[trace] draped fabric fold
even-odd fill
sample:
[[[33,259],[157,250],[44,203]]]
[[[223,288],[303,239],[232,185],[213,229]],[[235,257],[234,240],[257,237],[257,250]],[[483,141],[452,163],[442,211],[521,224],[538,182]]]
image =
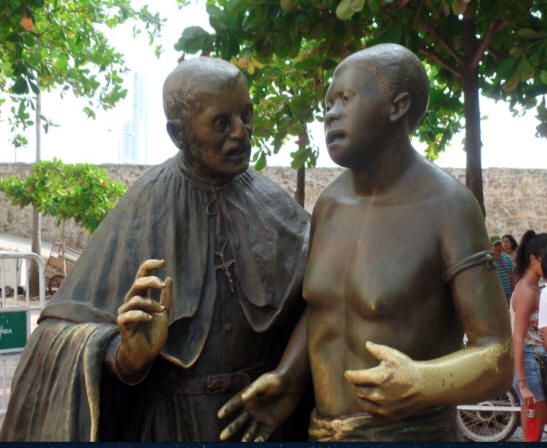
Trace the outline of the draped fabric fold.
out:
[[[184,368],[190,368],[199,358],[209,334],[217,291],[216,272],[222,268],[215,259],[219,222],[223,223],[226,241],[234,258],[233,263],[235,296],[250,326],[257,332],[264,332],[274,325],[283,310],[290,309],[301,297],[301,284],[308,248],[309,215],[275,184],[252,170],[243,173],[223,185],[212,186],[187,169],[180,154],[147,172],[133,185],[96,230],[82,255],[40,316],[40,324],[24,353],[27,367],[18,369],[12,395],[17,402],[10,401],[7,421],[17,424],[35,420],[26,404],[20,403],[25,395],[38,394],[30,388],[36,374],[65,365],[69,369],[77,369],[72,377],[62,376],[73,397],[78,393],[90,403],[95,403],[94,392],[99,387],[101,362],[105,345],[117,332],[116,315],[140,265],[146,259],[165,259],[165,266],[152,274],[162,278],[173,277],[174,295],[169,317],[169,336],[162,352],[164,358]],[[76,410],[69,408],[70,402],[51,400],[57,413],[76,411],[75,421],[93,421],[93,408]],[[73,438],[75,433],[68,429],[64,438],[58,433],[38,433],[46,440],[91,440],[95,435]],[[68,342],[54,354],[55,344],[49,348],[41,338],[56,332]],[[64,387],[57,377],[39,379],[39,386],[47,389]],[[1,440],[12,440],[5,423],[0,436]],[[65,348],[71,345],[84,349],[81,353]],[[28,436],[35,433],[28,427]],[[87,331],[90,339],[84,341]],[[86,365],[83,360],[92,358]],[[65,328],[58,325],[63,320]]]
[[[18,399],[10,401],[8,411],[4,419],[1,436],[2,440],[42,441],[47,440],[97,440],[99,425],[100,384],[102,368],[102,361],[107,345],[117,332],[117,328],[112,325],[92,323],[75,325],[67,322],[51,320],[38,327],[32,335],[17,367],[12,386],[12,397],[17,394]]]

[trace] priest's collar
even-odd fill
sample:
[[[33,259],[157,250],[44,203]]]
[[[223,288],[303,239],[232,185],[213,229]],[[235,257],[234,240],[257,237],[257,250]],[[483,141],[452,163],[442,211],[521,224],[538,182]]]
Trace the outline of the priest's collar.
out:
[[[227,185],[233,181],[233,177],[227,180],[215,178],[205,177],[197,172],[185,162],[182,151],[180,151],[176,158],[179,172],[186,180],[201,190],[210,191],[218,191],[222,189]]]

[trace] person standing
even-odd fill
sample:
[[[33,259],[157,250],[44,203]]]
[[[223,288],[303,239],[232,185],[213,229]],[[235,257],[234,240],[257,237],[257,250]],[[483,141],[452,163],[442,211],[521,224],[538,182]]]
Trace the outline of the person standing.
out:
[[[519,279],[511,299],[510,310],[513,333],[515,372],[513,387],[519,396],[521,407],[521,420],[522,428],[527,428],[527,410],[531,405],[535,405],[538,428],[538,441],[540,441],[544,426],[547,422],[547,408],[541,375],[540,365],[537,356],[545,355],[544,341],[542,333],[539,328],[538,315],[540,290],[538,285],[539,279],[544,276],[541,259],[547,250],[547,233],[536,234],[533,230],[529,230],[523,235],[517,254],[517,272]]]
[[[491,249],[493,253],[495,263],[503,288],[507,301],[509,304],[512,292],[515,286],[515,280],[513,260],[503,251],[502,239],[496,235],[490,238]]]
[[[503,251],[510,257],[513,262],[515,265],[518,246],[518,245],[514,237],[510,234],[505,234],[507,235],[503,235],[502,240]]]

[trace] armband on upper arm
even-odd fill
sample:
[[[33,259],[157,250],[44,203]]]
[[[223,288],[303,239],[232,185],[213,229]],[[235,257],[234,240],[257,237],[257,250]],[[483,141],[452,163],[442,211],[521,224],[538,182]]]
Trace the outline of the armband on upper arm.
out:
[[[480,265],[485,265],[487,269],[496,269],[494,260],[494,256],[491,250],[485,250],[480,252],[473,254],[465,258],[449,268],[443,276],[443,280],[448,283],[457,275],[461,272],[469,268]]]

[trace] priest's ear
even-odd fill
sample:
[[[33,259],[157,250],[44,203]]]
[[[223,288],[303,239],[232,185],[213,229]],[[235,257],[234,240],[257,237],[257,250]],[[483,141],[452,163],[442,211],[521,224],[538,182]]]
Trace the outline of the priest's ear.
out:
[[[182,120],[178,119],[168,120],[166,127],[167,131],[171,139],[177,148],[182,149],[184,145],[185,139],[185,135],[184,124]]]

